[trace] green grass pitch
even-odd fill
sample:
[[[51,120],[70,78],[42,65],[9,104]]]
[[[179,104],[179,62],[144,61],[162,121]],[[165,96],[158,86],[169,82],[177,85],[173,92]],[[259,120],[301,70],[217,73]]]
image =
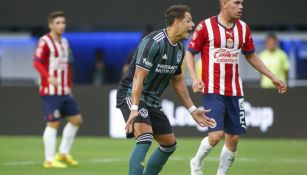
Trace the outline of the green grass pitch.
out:
[[[77,167],[72,167],[65,169],[45,169],[42,167],[43,153],[42,137],[32,137],[20,136],[16,137],[0,136],[0,175],[126,175],[129,156],[135,140],[113,139],[102,137],[78,137],[73,148],[72,152],[74,156],[81,164]],[[273,140],[265,139],[242,139],[239,145],[239,149],[238,154],[229,174],[230,175],[307,175],[307,140],[297,140],[277,139]],[[178,138],[178,148],[166,165],[160,174],[163,175],[189,175],[189,160],[195,153],[202,138]],[[213,150],[205,163],[204,175],[215,175],[219,160],[219,154],[222,144],[221,144]],[[149,153],[158,145],[153,144]]]

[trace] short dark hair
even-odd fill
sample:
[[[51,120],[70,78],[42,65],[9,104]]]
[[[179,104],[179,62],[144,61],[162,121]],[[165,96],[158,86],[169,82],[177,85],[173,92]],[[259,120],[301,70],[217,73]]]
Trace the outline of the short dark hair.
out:
[[[55,11],[51,12],[48,16],[48,23],[52,22],[55,18],[60,17],[65,17],[65,15],[63,11]]]
[[[177,5],[173,5],[168,8],[165,13],[165,18],[166,24],[167,26],[171,26],[175,20],[176,19],[180,19],[180,20],[184,18],[185,16],[185,12],[187,12],[191,13],[191,11],[190,7],[186,5],[179,4]]]
[[[270,38],[275,40],[276,42],[278,40],[277,35],[274,33],[272,32],[268,34],[266,38],[267,39],[269,39]]]

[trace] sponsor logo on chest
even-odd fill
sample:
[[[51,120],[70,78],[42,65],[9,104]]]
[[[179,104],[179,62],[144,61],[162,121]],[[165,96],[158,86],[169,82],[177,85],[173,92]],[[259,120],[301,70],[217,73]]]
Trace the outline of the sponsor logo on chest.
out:
[[[235,49],[219,48],[214,48],[212,52],[210,54],[211,58],[213,58],[215,63],[227,63],[231,64],[234,63],[238,63],[239,61],[240,51],[239,49]]]

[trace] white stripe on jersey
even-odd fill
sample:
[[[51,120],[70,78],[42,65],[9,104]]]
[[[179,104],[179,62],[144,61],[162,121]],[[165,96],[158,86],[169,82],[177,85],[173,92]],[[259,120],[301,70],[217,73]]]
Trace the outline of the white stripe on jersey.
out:
[[[207,88],[208,88],[208,93],[213,93],[214,91],[213,92],[214,80],[214,73],[213,75],[214,67],[214,61],[210,59],[210,58],[212,54],[211,52],[214,50],[214,36],[212,27],[210,18],[208,19],[205,20],[205,21],[207,28],[208,32],[209,46],[209,74],[208,87],[204,87]]]
[[[222,77],[225,77],[225,63],[221,63],[219,64],[220,66],[220,81],[219,79],[220,83],[220,94],[223,95],[225,94],[225,79]],[[218,24],[219,28],[220,38],[221,43],[220,48],[225,48],[226,46],[226,37],[225,32],[226,32],[224,28],[219,25]]]
[[[67,39],[62,37],[62,45],[63,43],[65,57],[67,57],[68,58],[67,62],[68,60],[68,64],[65,66],[64,71],[64,88],[63,86],[64,90],[64,94],[66,95],[70,93],[70,91],[68,85],[68,78],[69,64],[69,51],[68,47],[69,49],[69,44],[67,40]]]
[[[235,79],[236,81],[236,64],[233,64],[232,69],[232,76],[233,74],[232,79],[232,95],[235,96],[237,95],[236,84]]]
[[[234,32],[234,49],[239,49],[239,34],[237,25],[235,25],[233,30]]]
[[[243,44],[247,41],[245,40],[246,38],[246,32],[247,28],[246,27],[246,23],[240,20],[239,22],[241,23],[243,35]]]
[[[62,75],[61,75],[63,70],[61,69],[57,69],[55,70],[57,73],[57,82],[58,84],[57,89],[57,93],[58,95],[62,95]],[[59,60],[60,59],[61,59],[62,56],[63,58],[63,53],[60,43],[59,43],[55,41],[55,45],[58,51]]]
[[[157,41],[158,42],[165,38],[165,36],[162,37],[155,41]]]
[[[155,40],[160,37],[165,33],[161,32],[159,33],[152,38]]]
[[[233,64],[232,69],[232,95],[235,96],[237,95],[236,82],[235,83],[236,77],[236,64]],[[233,30],[234,32],[234,49],[239,49],[239,33],[237,25],[235,25]]]

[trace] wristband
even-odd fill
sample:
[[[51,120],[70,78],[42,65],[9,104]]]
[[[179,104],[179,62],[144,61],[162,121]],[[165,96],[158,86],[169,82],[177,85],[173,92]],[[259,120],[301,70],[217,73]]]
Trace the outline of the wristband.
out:
[[[192,106],[187,110],[191,113],[192,113],[197,109],[194,105]]]
[[[133,111],[131,110],[138,111],[138,105],[131,105],[130,110]]]

